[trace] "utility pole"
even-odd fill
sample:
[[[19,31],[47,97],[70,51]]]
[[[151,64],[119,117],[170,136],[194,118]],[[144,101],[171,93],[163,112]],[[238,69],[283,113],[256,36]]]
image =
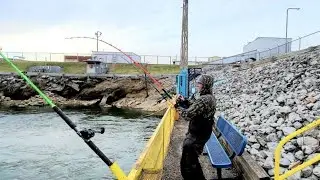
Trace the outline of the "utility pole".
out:
[[[287,38],[288,24],[288,14],[289,10],[293,9],[296,10],[300,10],[300,8],[287,8],[286,15],[286,47],[285,45],[286,49],[285,51],[287,54],[288,50],[288,45]]]
[[[97,53],[98,51],[98,47],[99,37],[103,34],[99,31],[95,32],[95,33],[97,41]]]
[[[183,0],[183,8],[182,25],[181,43],[181,52],[180,57],[181,55],[180,64],[180,69],[184,69],[187,68],[188,64],[188,0]]]

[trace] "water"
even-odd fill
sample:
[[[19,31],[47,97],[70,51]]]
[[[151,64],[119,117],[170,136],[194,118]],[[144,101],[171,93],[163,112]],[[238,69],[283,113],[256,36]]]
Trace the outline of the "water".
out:
[[[108,167],[83,141],[57,114],[51,111],[38,111],[29,112],[20,112],[14,111],[6,112],[0,111],[0,179],[31,179],[35,180],[52,179],[114,179]],[[160,119],[154,117],[142,118],[138,115],[127,111],[113,111],[106,113],[102,113],[98,111],[67,111],[66,113],[77,125],[80,129],[84,128],[96,128],[105,127],[106,131],[104,134],[96,134],[92,140],[105,154],[112,161],[116,160],[127,175],[143,150],[147,141],[152,134]],[[125,116],[116,116],[120,114]]]

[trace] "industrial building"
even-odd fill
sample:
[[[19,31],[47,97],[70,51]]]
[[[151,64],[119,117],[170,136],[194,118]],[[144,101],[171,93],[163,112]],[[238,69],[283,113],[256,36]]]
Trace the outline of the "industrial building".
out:
[[[93,51],[92,54],[92,60],[100,61],[106,63],[132,63],[132,61],[126,56],[123,53],[119,52],[109,52]],[[141,58],[140,56],[135,54],[136,53],[129,52],[125,52],[125,54],[126,54],[132,58],[134,60],[140,63],[141,62]]]
[[[127,63],[132,63],[132,61],[126,56],[123,53],[119,52],[111,52],[97,51],[93,51],[91,55],[91,56],[68,55],[65,55],[64,57],[64,61],[67,62],[84,62],[88,60],[99,61],[110,64]],[[125,52],[125,54],[126,54],[132,58],[134,60],[140,63],[141,63],[141,58],[140,56],[135,54],[136,53],[129,52]]]
[[[286,38],[268,37],[259,37],[254,40],[255,41],[250,42],[246,45],[243,48],[243,53],[248,52],[256,50],[259,52],[265,51],[276,47],[279,46],[279,51],[285,53],[285,48]],[[288,41],[288,52],[292,51],[291,50],[291,38],[288,38],[287,43]],[[281,46],[282,45],[284,46]]]

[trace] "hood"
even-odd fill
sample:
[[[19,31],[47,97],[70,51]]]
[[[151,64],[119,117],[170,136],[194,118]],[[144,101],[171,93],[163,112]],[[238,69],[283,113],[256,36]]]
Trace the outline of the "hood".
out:
[[[196,82],[199,83],[200,83],[204,86],[203,87],[200,91],[199,93],[201,94],[199,95],[212,94],[213,83],[214,79],[212,76],[208,75],[201,75]]]

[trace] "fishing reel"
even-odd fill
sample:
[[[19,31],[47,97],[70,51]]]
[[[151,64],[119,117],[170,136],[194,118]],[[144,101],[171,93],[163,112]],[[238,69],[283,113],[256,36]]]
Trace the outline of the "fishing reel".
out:
[[[98,130],[86,129],[86,128],[80,131],[81,137],[87,140],[88,140],[93,137],[94,137],[95,133],[98,133],[103,134],[105,132],[105,128],[103,127],[101,127],[99,132]]]

